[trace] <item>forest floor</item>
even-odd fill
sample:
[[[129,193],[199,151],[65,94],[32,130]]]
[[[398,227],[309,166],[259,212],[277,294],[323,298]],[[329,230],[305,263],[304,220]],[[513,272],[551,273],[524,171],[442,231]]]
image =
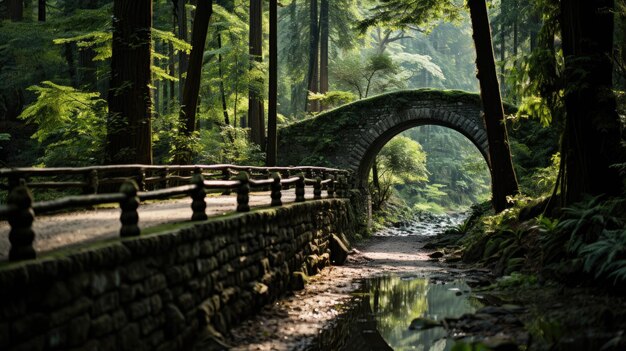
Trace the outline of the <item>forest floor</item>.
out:
[[[33,224],[33,228],[36,234],[34,245],[36,252],[42,253],[72,246],[115,237],[119,235],[120,225],[120,210],[116,204],[112,204],[88,210],[81,210],[48,215],[37,216]],[[141,204],[138,210],[139,216],[139,226],[142,230],[166,223],[188,222],[192,214],[190,197],[185,198],[163,201],[153,201]],[[213,216],[235,211],[237,205],[235,193],[231,195],[208,195],[206,199],[208,216]],[[8,235],[10,227],[7,221],[0,221],[0,262],[8,257],[10,246]],[[256,207],[270,206],[271,201],[270,192],[256,192],[250,194],[250,207]],[[282,203],[290,203],[295,201],[295,189],[282,192]],[[305,196],[308,200],[313,198],[313,190],[310,186],[305,192]],[[321,195],[326,196],[325,192]]]
[[[361,289],[364,280],[382,276],[424,276],[439,283],[461,279],[472,287],[470,298],[477,302],[479,307],[474,313],[465,314],[457,318],[445,318],[442,325],[453,339],[481,344],[495,350],[623,350],[626,342],[626,297],[597,287],[565,286],[557,283],[532,281],[526,277],[513,276],[496,279],[488,269],[464,265],[459,262],[446,262],[431,250],[425,248],[434,235],[391,235],[381,233],[357,244],[344,265],[329,267],[310,279],[303,290],[294,292],[264,308],[255,316],[233,329],[229,335],[218,339],[224,344],[216,345],[214,334],[204,336],[194,350],[328,350],[328,344],[320,344],[321,335],[336,327],[338,320],[347,313]],[[370,341],[361,341],[356,350],[391,350],[366,344]]]

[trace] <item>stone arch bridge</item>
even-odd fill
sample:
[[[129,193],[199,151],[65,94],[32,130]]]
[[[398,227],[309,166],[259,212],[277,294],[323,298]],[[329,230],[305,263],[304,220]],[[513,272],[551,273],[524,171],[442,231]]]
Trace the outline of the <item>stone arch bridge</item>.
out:
[[[468,138],[478,149],[489,164],[487,134],[482,118],[482,105],[479,95],[460,91],[450,91],[426,89],[403,91],[386,94],[358,101],[323,113],[313,118],[292,124],[279,130],[279,163],[285,165],[298,165],[305,164],[328,165],[353,171],[358,185],[365,185],[375,157],[384,145],[395,136],[405,130],[422,125],[437,125],[447,127],[459,132]],[[505,106],[506,112],[515,111],[511,106]]]

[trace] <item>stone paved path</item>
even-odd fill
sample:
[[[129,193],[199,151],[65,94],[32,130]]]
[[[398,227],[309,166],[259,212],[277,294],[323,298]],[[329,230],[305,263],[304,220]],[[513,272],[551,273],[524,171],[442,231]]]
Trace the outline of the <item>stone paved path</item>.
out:
[[[33,224],[36,235],[34,246],[38,253],[48,252],[60,248],[114,237],[118,235],[120,227],[120,209],[113,205],[113,207],[94,210],[85,210],[53,215],[38,216]],[[139,209],[139,226],[143,229],[166,223],[173,223],[187,221],[191,218],[191,198],[182,199],[142,204]],[[236,207],[236,194],[226,196],[207,196],[207,215],[212,216],[235,211]],[[0,221],[0,261],[7,259],[10,246],[8,235],[10,228],[7,221]],[[270,192],[258,192],[250,194],[250,205],[254,207],[269,206],[271,201]],[[282,203],[290,203],[295,201],[295,190],[283,191]],[[313,199],[312,187],[307,187],[305,194],[306,199]],[[321,196],[326,197],[326,191]]]

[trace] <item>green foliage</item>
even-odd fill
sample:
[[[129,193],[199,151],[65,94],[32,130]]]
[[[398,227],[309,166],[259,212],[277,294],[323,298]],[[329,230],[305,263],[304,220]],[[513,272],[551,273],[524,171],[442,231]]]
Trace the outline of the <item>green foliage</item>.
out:
[[[27,107],[19,117],[31,123],[38,123],[39,130],[32,136],[40,142],[43,142],[76,119],[82,121],[86,121],[90,119],[90,115],[93,111],[95,106],[105,102],[99,98],[99,93],[88,93],[82,92],[72,87],[63,86],[55,84],[49,81],[44,81],[40,85],[31,87],[27,90],[34,92],[38,96],[37,102]]]
[[[427,168],[430,175],[428,184],[413,190],[404,188],[405,200],[412,204],[436,204],[435,208],[454,209],[467,207],[474,203],[487,200],[490,195],[490,177],[486,162],[475,146],[462,135],[450,129],[436,126],[423,126],[406,131],[402,134],[420,143],[428,156],[427,161]]]
[[[214,163],[222,163],[248,165],[263,165],[265,160],[265,154],[261,152],[260,147],[249,140],[248,136],[249,130],[230,126],[225,126],[219,129],[205,130],[200,131],[200,144],[201,148],[199,152],[198,158],[201,162]]]
[[[23,111],[20,118],[30,123],[35,123],[39,127],[32,137],[45,146],[45,153],[40,162],[46,166],[73,166],[98,164],[102,161],[104,141],[106,134],[106,102],[100,98],[99,93],[86,93],[71,87],[58,85],[48,81],[44,81],[38,86],[33,86],[28,89],[37,95],[37,100]]]
[[[531,196],[536,197],[551,195],[555,187],[560,165],[560,153],[557,153],[552,156],[550,166],[543,168],[537,168],[527,177],[522,180],[522,186],[523,192]]]
[[[11,135],[7,133],[0,133],[0,142],[9,141],[10,141],[11,137]],[[0,151],[2,148],[2,146],[0,146]]]
[[[567,260],[581,259],[583,264],[582,269],[586,272],[591,274],[595,279],[607,281],[615,285],[624,286],[626,281],[626,221],[624,216],[626,205],[626,199],[607,199],[599,196],[597,197],[590,197],[563,210],[563,217],[555,228],[547,232],[543,241],[543,252],[547,263],[569,262]]]
[[[622,283],[626,283],[626,229],[620,229],[608,230],[604,229],[596,242],[581,247],[580,253],[584,260],[584,270],[594,274],[595,278],[605,278],[613,280],[613,284]]]
[[[380,93],[386,91],[389,87],[402,88],[404,84],[397,78],[398,67],[390,56],[386,54],[374,54],[363,56],[356,52],[352,52],[342,57],[336,59],[331,66],[331,75],[339,87],[355,92],[358,95],[359,99],[366,98],[372,93]]]
[[[354,93],[345,91],[330,91],[324,94],[309,92],[309,101],[318,101],[324,106],[328,108],[333,108],[341,106],[357,100],[358,98]]]
[[[383,147],[378,156],[378,161],[383,170],[389,170],[398,181],[404,183],[418,183],[428,181],[428,172],[426,168],[426,157],[420,144],[406,137],[399,136],[394,138]]]
[[[376,163],[377,163],[378,176],[376,180],[373,175],[370,184],[370,192],[372,195],[374,209],[381,209],[385,204],[394,194],[398,186],[411,184],[412,186],[416,186],[428,180],[428,172],[426,168],[426,157],[419,143],[405,137],[399,136],[394,138],[384,146],[377,157]]]
[[[426,0],[422,1],[402,0],[381,0],[371,9],[365,19],[360,22],[358,26],[361,32],[365,32],[368,28],[381,25],[386,25],[403,28],[404,27],[422,27],[429,30],[437,20],[452,21],[460,20],[460,9],[462,8],[456,0]]]

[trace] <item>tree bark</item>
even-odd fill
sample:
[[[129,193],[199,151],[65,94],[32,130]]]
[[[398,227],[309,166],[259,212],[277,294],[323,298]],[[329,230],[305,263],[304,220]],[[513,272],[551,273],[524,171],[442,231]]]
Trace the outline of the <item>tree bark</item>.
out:
[[[220,80],[219,85],[220,92],[225,125],[230,125],[230,122],[228,113],[224,82],[223,81],[223,75],[222,60],[223,62],[221,51],[218,55],[218,67]],[[217,39],[218,49],[222,49],[222,37],[220,31],[217,34]]]
[[[309,58],[308,81],[308,91],[315,93],[319,92],[319,83],[318,79],[319,71],[319,43],[320,35],[318,21],[318,0],[310,0],[310,21],[309,25],[310,29],[309,40]],[[319,104],[314,101],[309,101],[307,91],[307,111],[312,112],[319,111]]]
[[[168,93],[166,101],[166,112],[169,112],[173,110],[174,103],[176,96],[175,89],[176,91],[176,83],[174,80],[170,80],[168,84]],[[173,44],[170,43],[168,46],[169,66],[168,68],[170,76],[175,77],[176,75],[176,57],[175,57]]]
[[[498,213],[507,207],[507,196],[516,195],[519,191],[515,173],[511,159],[503,108],[497,76],[487,9],[485,0],[468,0],[468,5],[470,12],[473,30],[473,38],[475,43],[477,58],[476,62],[484,113],[484,119],[488,137],[492,180],[492,200],[494,208]]]
[[[38,0],[38,21],[41,22],[45,22],[46,20],[46,0]]]
[[[320,5],[320,75],[319,89],[320,93],[324,94],[328,92],[329,88],[329,34],[329,0],[321,0]],[[325,107],[320,106],[322,110]]]
[[[265,149],[264,104],[262,94],[258,87],[263,86],[262,80],[256,82],[257,87],[251,86],[249,91],[248,118],[248,126],[250,129],[250,140],[261,146],[262,149]],[[262,23],[263,7],[262,9],[263,0],[251,0],[250,3],[249,53],[252,61],[262,62],[262,58],[263,52],[262,48],[263,44],[263,32]],[[251,63],[250,69],[253,69],[253,63]]]
[[[269,19],[269,71],[268,122],[268,133],[266,153],[266,166],[271,167],[276,166],[277,160],[277,100],[278,78],[277,29],[277,0],[270,0]]]
[[[209,23],[212,13],[212,0],[204,0],[198,2],[194,18],[194,22],[192,32],[192,47],[187,74],[182,98],[183,102],[181,107],[180,120],[183,127],[183,131],[184,135],[189,136],[196,130],[196,117],[201,79],[203,58],[207,35]],[[185,161],[189,162],[191,154],[189,156]]]
[[[152,164],[151,118],[152,106],[150,87],[151,83],[151,46],[152,0],[115,0],[113,11],[113,37],[111,67],[111,82],[108,99],[109,111],[109,117],[107,123],[107,162],[112,163],[129,163]]]
[[[24,12],[23,0],[8,0],[8,8],[10,15],[11,21],[16,22],[22,21]]]
[[[602,194],[619,195],[623,189],[618,170],[609,167],[613,164],[624,162],[624,153],[620,143],[620,123],[616,108],[616,103],[612,88],[612,65],[611,56],[613,48],[613,16],[614,4],[612,0],[583,1],[579,0],[562,0],[560,10],[561,29],[563,42],[562,46],[565,65],[564,75],[566,88],[565,93],[566,120],[561,149],[563,176],[561,183],[561,194],[566,206],[583,199],[583,194],[598,195]]]
[[[176,14],[178,22],[178,38],[188,42],[188,32],[186,5],[187,0],[177,0],[176,10]],[[185,84],[185,79],[184,74],[187,72],[189,63],[187,53],[181,50],[179,53],[178,63],[179,71],[179,90],[178,95],[180,100],[179,101],[182,106],[183,103],[183,92]]]

